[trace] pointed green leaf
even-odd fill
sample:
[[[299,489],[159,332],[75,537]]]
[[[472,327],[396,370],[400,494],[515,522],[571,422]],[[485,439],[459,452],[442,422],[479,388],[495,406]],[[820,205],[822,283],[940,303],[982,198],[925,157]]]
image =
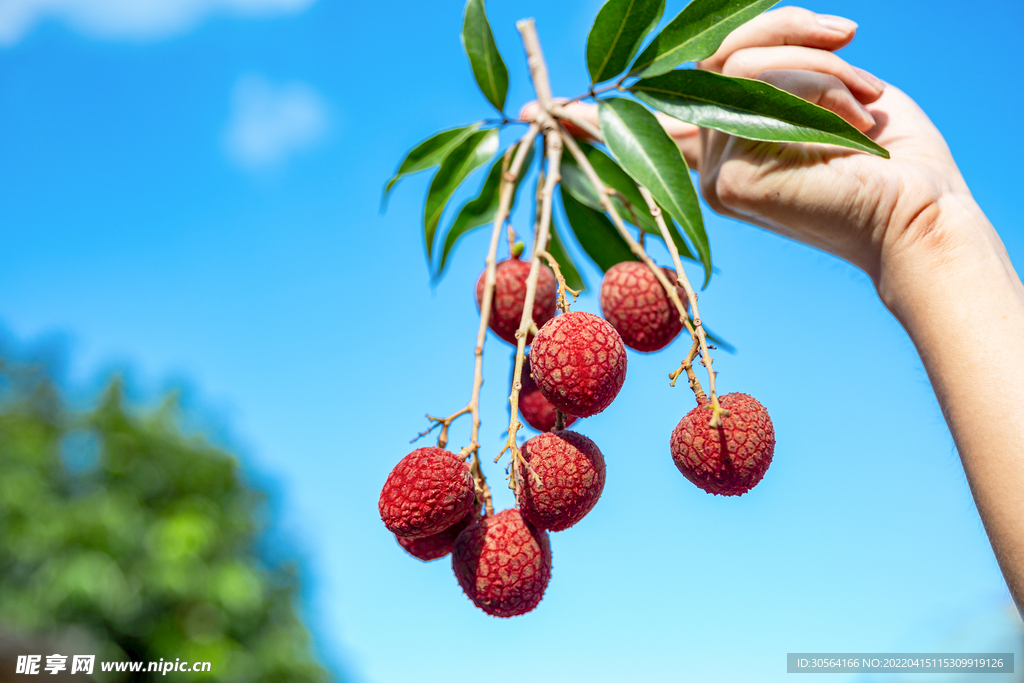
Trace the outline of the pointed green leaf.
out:
[[[568,287],[572,289],[581,291],[586,289],[586,284],[575,265],[569,256],[559,235],[555,224],[554,215],[552,215],[550,227],[551,231],[551,238],[547,250],[557,262]]]
[[[774,6],[780,0],[693,0],[657,35],[637,59],[630,72],[634,76],[649,77],[666,73],[682,63],[702,60],[714,54],[726,36],[738,27]]]
[[[425,140],[412,149],[401,163],[394,177],[388,181],[384,191],[385,197],[396,182],[402,177],[431,167],[440,163],[449,152],[479,128],[480,122],[472,125],[442,131]]]
[[[430,263],[437,224],[450,197],[471,172],[488,161],[496,152],[498,144],[498,132],[495,128],[473,133],[445,157],[431,183],[425,204],[424,223],[424,231],[428,262]]]
[[[601,132],[609,149],[627,173],[637,182],[647,188],[658,203],[667,209],[670,215],[678,221],[695,248],[705,271],[705,287],[712,273],[710,249],[700,210],[698,198],[685,161],[677,145],[669,136],[653,114],[639,103],[621,98],[609,98],[601,101],[599,112]]]
[[[504,154],[497,157],[491,167],[478,196],[464,204],[444,240],[444,245],[437,271],[436,278],[441,277],[447,264],[448,257],[457,242],[462,236],[483,225],[492,224],[500,203],[500,183]],[[533,145],[531,144],[513,191],[512,207],[514,207],[519,183],[527,173],[533,156]],[[508,153],[510,160],[515,153],[517,145],[513,145]]]
[[[565,155],[562,160],[560,171],[560,184],[563,190],[569,192],[577,200],[592,209],[604,213],[604,209],[593,186],[584,172],[575,162],[570,155]]]
[[[590,208],[574,199],[570,193],[562,192],[561,197],[569,225],[581,247],[603,272],[617,263],[635,259],[627,244],[610,220],[601,212]]]
[[[586,52],[588,70],[594,84],[613,78],[626,69],[646,36],[658,23],[664,10],[665,0],[608,0],[602,7],[595,20],[588,37]]]
[[[630,88],[639,99],[673,117],[702,127],[714,129],[752,140],[803,143],[826,143],[863,151],[889,158],[887,151],[836,114],[762,81],[723,76],[714,72],[686,69],[639,81]]]
[[[501,112],[505,103],[508,86],[508,73],[507,68],[498,50],[485,12],[483,0],[468,0],[466,5],[462,35],[462,43],[469,59],[476,80],[485,97]]]
[[[652,216],[634,180],[620,167],[616,161],[599,149],[582,141],[578,141],[579,146],[605,185],[620,192],[632,206],[633,212],[616,196],[612,195],[612,203],[623,220],[635,224],[639,221],[639,226],[647,233],[661,240],[661,232],[655,220]],[[566,155],[563,159],[563,183],[567,185],[576,198],[592,208],[603,210],[589,180],[577,166],[571,156]],[[679,233],[670,213],[661,208],[666,219],[666,225],[681,257],[696,261],[688,246]],[[570,167],[570,180],[566,184],[564,168]],[[587,190],[581,191],[580,185],[584,186]]]

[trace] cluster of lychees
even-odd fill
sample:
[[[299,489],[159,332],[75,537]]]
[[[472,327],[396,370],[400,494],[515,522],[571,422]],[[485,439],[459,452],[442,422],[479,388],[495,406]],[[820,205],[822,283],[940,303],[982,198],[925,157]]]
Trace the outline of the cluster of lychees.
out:
[[[440,447],[419,448],[403,458],[389,475],[378,502],[381,518],[406,551],[425,562],[451,554],[454,573],[467,596],[486,613],[505,618],[530,612],[540,602],[551,575],[551,551],[548,532],[565,530],[578,523],[597,503],[605,483],[605,458],[593,440],[565,428],[579,417],[597,415],[611,404],[624,383],[627,363],[625,347],[648,353],[667,346],[684,328],[677,310],[647,264],[624,261],[606,271],[599,298],[604,318],[582,312],[556,313],[559,284],[551,270],[540,268],[531,318],[539,329],[525,341],[532,348],[525,359],[518,405],[524,421],[543,433],[528,440],[512,463],[518,507],[495,514],[484,514],[471,468],[463,459]],[[721,396],[718,425],[710,426],[708,400],[698,391],[698,405],[681,420],[671,435],[671,455],[682,474],[706,492],[740,496],[760,481],[771,462],[775,441],[771,421],[761,403],[743,393]],[[514,257],[498,264],[488,326],[501,338],[514,345],[523,314],[530,264]],[[485,276],[477,282],[477,303],[483,302]],[[671,283],[676,273],[664,270]]]

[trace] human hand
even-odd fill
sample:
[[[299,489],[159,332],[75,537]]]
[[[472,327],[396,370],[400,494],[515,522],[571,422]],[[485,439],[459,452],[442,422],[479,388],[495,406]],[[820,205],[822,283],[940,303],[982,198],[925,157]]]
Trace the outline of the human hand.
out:
[[[837,113],[891,152],[891,160],[826,145],[758,143],[704,128],[700,134],[698,170],[702,195],[717,212],[750,222],[839,256],[868,272],[886,300],[885,273],[902,259],[921,249],[933,251],[958,236],[949,234],[950,223],[939,223],[944,212],[953,210],[979,217],[978,210],[942,136],[919,107],[901,91],[852,66],[822,48],[793,47],[793,37],[807,21],[806,10],[787,8],[762,15],[774,31],[765,31],[752,21],[732,34],[716,55],[699,65],[730,76],[761,79]],[[773,34],[778,45],[751,47],[749,36],[759,30]]]
[[[697,127],[660,114],[662,124],[679,145],[690,167],[701,173],[701,193],[717,212],[750,222],[842,257],[867,272],[882,291],[883,270],[908,248],[921,247],[946,206],[980,215],[941,135],[917,105],[901,91],[852,66],[833,53],[853,40],[857,24],[844,18],[817,14],[804,9],[788,7],[764,13],[733,32],[713,55],[697,67],[737,77],[758,78],[833,111],[891,151],[891,160],[830,146],[756,142]],[[576,102],[564,106],[571,116],[597,127],[597,107]],[[531,102],[520,114],[530,120],[537,104]]]

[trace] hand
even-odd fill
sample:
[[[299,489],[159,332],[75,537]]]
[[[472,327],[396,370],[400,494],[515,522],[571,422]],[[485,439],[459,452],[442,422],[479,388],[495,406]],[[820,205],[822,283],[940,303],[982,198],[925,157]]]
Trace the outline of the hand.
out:
[[[829,146],[755,142],[700,128],[660,114],[659,119],[680,147],[690,167],[701,173],[701,192],[715,211],[758,225],[842,257],[866,271],[882,292],[884,264],[907,246],[920,246],[923,236],[931,235],[943,205],[954,204],[980,215],[940,133],[910,97],[832,54],[855,38],[856,23],[842,18],[789,7],[764,13],[733,32],[714,55],[697,66],[731,76],[761,79],[833,111],[891,151],[891,160]],[[572,115],[597,126],[597,112],[594,106],[574,102],[566,107]],[[535,102],[524,107],[521,116],[530,119]]]
[[[734,32],[715,55],[699,65],[731,76],[761,79],[837,113],[891,152],[891,160],[829,146],[753,142],[711,130],[701,130],[697,167],[701,173],[701,193],[717,212],[745,220],[842,257],[868,272],[886,300],[885,270],[921,246],[931,250],[957,237],[935,230],[944,208],[980,215],[939,131],[908,96],[830,53],[823,41],[818,48],[807,44],[814,15],[794,7],[765,14]],[[846,21],[826,16],[826,23]]]

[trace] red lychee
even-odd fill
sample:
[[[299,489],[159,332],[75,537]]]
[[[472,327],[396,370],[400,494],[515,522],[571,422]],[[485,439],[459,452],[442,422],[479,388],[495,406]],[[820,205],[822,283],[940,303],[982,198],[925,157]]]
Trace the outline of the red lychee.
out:
[[[546,432],[554,428],[556,421],[556,408],[546,399],[532,376],[529,361],[529,354],[524,359],[521,380],[521,388],[518,400],[518,407],[523,418],[530,426],[539,431]],[[566,414],[565,423],[566,428],[577,420],[576,416]]]
[[[655,276],[644,263],[634,261],[618,263],[606,271],[601,287],[600,302],[604,318],[609,321],[619,334],[627,347],[643,352],[652,352],[664,348],[679,334],[683,326],[676,308]],[[671,284],[676,281],[676,273],[668,268],[661,268]],[[684,305],[689,309],[685,291],[676,284],[676,289]]]
[[[540,529],[559,531],[571,527],[583,518],[596,504],[603,489],[606,471],[604,457],[594,442],[582,434],[568,430],[543,433],[525,442],[522,451],[523,458],[540,481],[540,486],[521,464],[517,463],[523,484],[519,491],[518,500],[523,517]]]
[[[546,398],[558,409],[568,414],[585,417],[599,413],[609,406],[621,388],[625,379],[627,362],[625,348],[619,335],[608,321],[589,313],[571,312],[552,319],[540,329],[531,349],[531,364],[533,377]]]
[[[395,537],[402,548],[411,555],[425,562],[442,558],[451,552],[454,540],[476,517],[473,510],[461,520],[449,528],[426,537],[413,539],[409,538]]]
[[[517,344],[515,334],[521,323],[531,262],[514,258],[496,263],[496,279],[491,312],[488,325],[499,337],[513,345]],[[533,320],[538,328],[554,317],[557,305],[557,281],[552,271],[548,267],[541,265],[539,273],[532,314]],[[482,305],[486,275],[485,270],[478,279],[476,293],[478,307]],[[532,335],[528,335],[526,342],[528,346],[532,341]]]
[[[523,518],[519,510],[513,508],[479,519],[456,537],[452,552],[453,570],[462,589],[475,605],[487,613],[499,617],[510,617],[530,612],[541,600],[551,575],[551,550],[547,532],[537,529]]]
[[[468,465],[449,451],[435,447],[418,448],[405,456],[389,475],[379,498],[379,512],[387,528],[399,537],[415,539],[433,535],[450,527],[465,516],[475,505],[475,487]]]
[[[708,402],[690,411],[678,424],[671,435],[670,446],[673,459],[677,467],[685,477],[705,491],[717,495],[742,495],[761,481],[772,460],[775,444],[775,435],[771,420],[765,408],[753,397],[739,392],[720,397],[720,406],[729,411],[730,415],[722,418],[722,426],[713,429],[708,426],[711,416]]]

